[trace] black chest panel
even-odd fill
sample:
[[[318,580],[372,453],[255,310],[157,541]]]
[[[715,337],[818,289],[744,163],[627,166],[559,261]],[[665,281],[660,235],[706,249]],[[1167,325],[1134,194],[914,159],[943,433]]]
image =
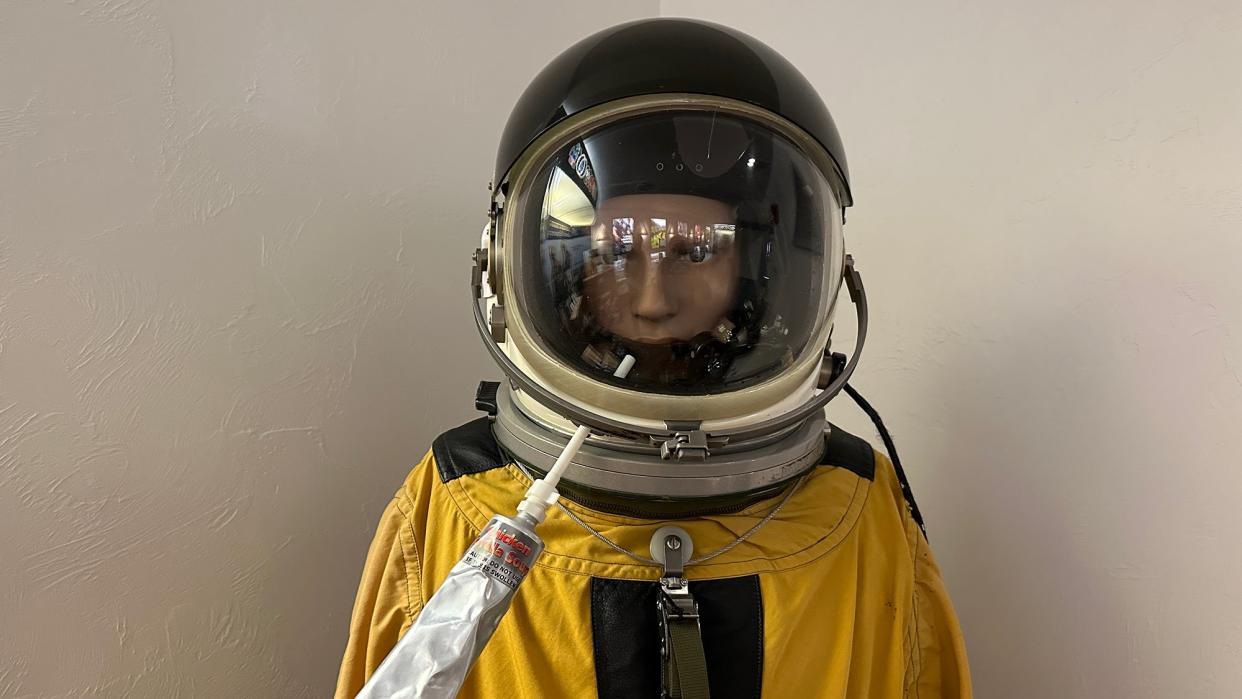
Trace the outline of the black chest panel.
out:
[[[660,697],[662,664],[656,602],[658,584],[654,582],[591,578],[591,618],[598,696],[602,699]],[[758,575],[716,580],[690,582],[690,591],[699,606],[701,630],[711,695],[715,699],[752,699],[760,697],[763,667],[763,607]]]

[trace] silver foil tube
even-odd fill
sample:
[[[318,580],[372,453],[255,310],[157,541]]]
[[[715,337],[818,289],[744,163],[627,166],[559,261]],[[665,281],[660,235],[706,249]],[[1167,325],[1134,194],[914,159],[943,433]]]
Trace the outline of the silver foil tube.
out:
[[[495,514],[421,611],[412,626],[398,642],[357,696],[357,699],[451,699],[456,696],[468,672],[486,645],[509,607],[514,594],[543,548],[543,543],[534,532],[534,522],[522,515],[512,518]]]

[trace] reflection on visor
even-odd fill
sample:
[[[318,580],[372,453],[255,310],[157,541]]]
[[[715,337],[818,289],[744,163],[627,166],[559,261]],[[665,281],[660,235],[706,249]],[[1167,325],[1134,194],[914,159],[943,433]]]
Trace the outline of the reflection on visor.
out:
[[[705,393],[744,387],[781,372],[804,349],[825,302],[824,271],[836,205],[825,179],[801,153],[777,135],[735,117],[699,113],[642,117],[608,127],[566,147],[549,162],[542,180],[542,206],[531,208],[518,233],[517,294],[543,349],[603,381],[629,387],[678,393]],[[636,370],[623,380],[610,376],[626,353],[637,357]]]
[[[653,260],[669,258],[696,263],[707,262],[717,252],[726,251],[732,246],[737,226],[732,223],[692,224],[682,221],[676,221],[671,225],[664,218],[650,218],[639,225],[640,241],[645,241]],[[591,254],[593,258],[602,259],[603,263],[624,269],[625,259],[634,249],[634,217],[614,218],[596,228]]]

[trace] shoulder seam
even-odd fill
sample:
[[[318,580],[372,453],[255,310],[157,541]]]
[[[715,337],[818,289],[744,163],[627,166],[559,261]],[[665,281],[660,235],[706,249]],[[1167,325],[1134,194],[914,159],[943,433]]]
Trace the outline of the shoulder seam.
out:
[[[406,610],[411,624],[417,615],[414,604],[414,598],[410,585],[417,587],[419,603],[417,610],[421,611],[423,604],[421,579],[422,567],[417,548],[418,538],[413,526],[413,521],[405,509],[401,493],[395,497],[396,507],[402,518],[411,538],[410,545],[411,552],[415,562],[414,575],[411,575],[410,568],[406,553],[405,546],[401,546],[407,601]]]

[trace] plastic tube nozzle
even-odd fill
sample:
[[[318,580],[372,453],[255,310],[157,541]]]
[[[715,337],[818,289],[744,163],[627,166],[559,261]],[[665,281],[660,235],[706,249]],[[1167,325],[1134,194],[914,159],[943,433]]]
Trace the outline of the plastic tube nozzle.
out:
[[[528,490],[518,508],[519,515],[532,521],[533,525],[545,520],[547,509],[558,500],[559,494],[556,488],[563,474],[589,434],[589,428],[585,425],[579,425],[575,432],[552,467],[543,478],[536,480]],[[623,378],[629,373],[636,361],[633,355],[626,355],[614,373],[614,377]]]

